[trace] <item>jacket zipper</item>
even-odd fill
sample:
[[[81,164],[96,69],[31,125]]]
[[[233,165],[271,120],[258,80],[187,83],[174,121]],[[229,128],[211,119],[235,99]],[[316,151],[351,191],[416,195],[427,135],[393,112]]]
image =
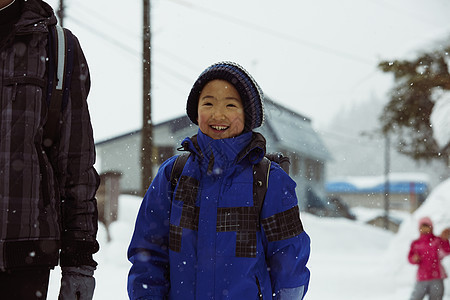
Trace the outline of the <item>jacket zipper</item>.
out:
[[[256,282],[258,289],[258,295],[259,299],[263,300],[261,299],[263,299],[262,291],[261,293],[261,288],[259,280],[257,276],[255,276],[256,280]]]

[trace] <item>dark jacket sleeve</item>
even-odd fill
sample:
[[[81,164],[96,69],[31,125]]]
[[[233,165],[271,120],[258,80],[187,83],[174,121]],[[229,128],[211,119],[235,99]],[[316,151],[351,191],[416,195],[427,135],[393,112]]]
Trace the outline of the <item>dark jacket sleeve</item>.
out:
[[[170,174],[175,158],[171,158],[162,165],[143,199],[137,218],[132,239],[128,249],[128,258],[132,265],[128,277],[128,294],[130,299],[166,299],[169,288],[169,220],[171,199]]]
[[[60,188],[62,233],[61,244],[61,266],[97,265],[91,255],[98,251],[99,247],[96,239],[98,215],[95,195],[100,182],[99,176],[94,168],[96,154],[94,144],[93,134],[87,102],[87,98],[90,87],[90,77],[88,65],[78,40],[74,36],[75,50],[73,64],[73,73],[71,78],[70,95],[69,100],[63,112],[57,161],[56,177]]]

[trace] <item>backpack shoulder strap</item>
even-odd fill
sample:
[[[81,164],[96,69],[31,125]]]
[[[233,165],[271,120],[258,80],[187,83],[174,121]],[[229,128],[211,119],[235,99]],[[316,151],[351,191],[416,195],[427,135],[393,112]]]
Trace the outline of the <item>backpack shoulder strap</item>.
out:
[[[279,164],[282,169],[289,175],[290,164],[290,160],[289,157],[285,156],[280,152],[276,152],[278,153],[269,153],[265,155],[268,159]]]
[[[182,172],[187,161],[191,153],[189,152],[190,153],[185,152],[185,153],[179,155],[176,159],[172,168],[170,176],[171,190],[174,191]]]
[[[258,216],[260,212],[262,207],[268,186],[268,183],[271,164],[271,160],[265,157],[257,164],[253,165],[253,195],[254,205],[258,210]]]
[[[48,55],[49,59],[48,66],[48,75],[47,98],[48,110],[47,121],[44,127],[44,132],[43,143],[45,148],[50,148],[58,139],[60,112],[64,108],[68,101],[71,76],[73,68],[74,43],[72,34],[67,30],[58,25],[49,26],[48,47]]]
[[[263,159],[257,164],[253,165],[253,194],[254,204],[260,212],[263,203],[268,186],[270,169],[271,165],[271,159],[267,157],[263,157]],[[187,161],[191,153],[183,153],[177,157],[172,168],[170,176],[171,190],[174,191],[182,172]]]

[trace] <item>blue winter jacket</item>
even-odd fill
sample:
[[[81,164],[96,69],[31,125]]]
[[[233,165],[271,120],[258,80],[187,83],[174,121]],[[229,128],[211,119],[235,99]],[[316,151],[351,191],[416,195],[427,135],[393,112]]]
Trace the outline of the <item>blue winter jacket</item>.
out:
[[[128,292],[131,299],[302,299],[307,290],[310,275],[306,265],[310,251],[310,240],[301,224],[295,191],[295,182],[275,163],[271,163],[266,196],[260,210],[253,202],[253,183],[252,166],[261,160],[265,152],[265,140],[261,134],[249,132],[234,138],[217,140],[211,139],[200,131],[197,136],[183,140],[182,146],[192,153],[173,192],[170,183],[170,176],[175,157],[166,161],[160,168],[144,198],[136,220],[135,230],[128,251],[128,256],[132,265],[128,279]]]

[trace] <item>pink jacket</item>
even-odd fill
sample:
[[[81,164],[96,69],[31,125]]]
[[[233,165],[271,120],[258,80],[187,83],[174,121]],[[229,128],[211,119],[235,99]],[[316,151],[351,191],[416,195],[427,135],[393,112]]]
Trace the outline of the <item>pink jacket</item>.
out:
[[[438,279],[443,279],[447,277],[446,273],[440,262],[443,257],[450,254],[450,245],[448,240],[444,240],[430,233],[431,234],[423,234],[416,240],[412,242],[409,254],[408,259],[411,264],[418,264],[419,266],[417,274],[417,280],[422,281]],[[419,259],[416,263],[413,259],[413,255],[418,255]]]

